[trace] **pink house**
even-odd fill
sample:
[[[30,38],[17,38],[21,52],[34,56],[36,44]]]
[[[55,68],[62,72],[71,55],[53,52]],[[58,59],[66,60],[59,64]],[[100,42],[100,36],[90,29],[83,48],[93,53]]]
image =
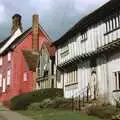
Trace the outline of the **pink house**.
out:
[[[47,47],[52,50],[54,50],[50,48],[51,43],[50,39],[39,23],[39,16],[37,15],[33,15],[33,25],[29,29],[24,32],[22,32],[21,16],[19,14],[15,14],[12,18],[12,24],[11,35],[6,39],[0,42],[0,102],[4,102],[9,100],[14,96],[27,92],[31,91],[35,89],[36,89],[36,67],[38,59],[38,51],[40,51],[42,45],[47,43]]]

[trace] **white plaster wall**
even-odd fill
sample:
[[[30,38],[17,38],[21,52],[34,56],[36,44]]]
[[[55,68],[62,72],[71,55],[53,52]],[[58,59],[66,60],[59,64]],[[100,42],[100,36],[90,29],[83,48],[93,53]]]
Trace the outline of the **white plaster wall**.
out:
[[[108,78],[107,77],[107,67],[106,58],[104,55],[103,57],[97,58],[97,78],[98,88],[98,92],[99,96],[102,96],[105,100],[107,96],[106,96],[108,91],[108,87],[107,82]]]
[[[57,81],[57,88],[63,88],[64,76],[64,74],[61,74],[60,77],[60,81]]]
[[[83,91],[83,89],[87,87],[90,77],[90,68],[89,61],[85,61],[85,62],[78,65],[77,74],[78,84],[67,86],[65,86],[65,84],[67,80],[67,73],[64,73],[64,96],[67,98],[69,98],[73,96],[78,96],[80,94],[81,96],[81,91]]]
[[[97,77],[99,89],[99,96],[102,96],[105,101],[108,100],[113,104],[114,104],[115,100],[114,102],[114,97],[118,96],[118,93],[120,97],[120,92],[113,93],[113,90],[115,90],[115,82],[113,74],[113,72],[120,71],[120,53],[116,53],[110,56],[108,56],[108,60],[107,61],[105,56],[97,58]]]
[[[115,82],[114,78],[113,73],[114,72],[120,71],[120,52],[118,53],[117,53],[113,55],[110,57],[109,58],[108,66],[109,72],[109,84],[110,82],[109,86],[109,90],[110,96],[109,97],[111,102],[114,103],[114,97],[115,97],[119,94],[120,97],[120,92],[117,92],[113,93],[113,90],[115,90]]]

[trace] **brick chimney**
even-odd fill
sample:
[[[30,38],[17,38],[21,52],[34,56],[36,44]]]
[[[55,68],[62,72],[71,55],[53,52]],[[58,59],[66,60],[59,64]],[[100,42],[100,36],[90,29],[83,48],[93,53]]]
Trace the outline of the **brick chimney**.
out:
[[[38,50],[39,38],[39,15],[35,14],[33,15],[32,26],[32,47],[33,51],[37,51]]]
[[[19,14],[15,14],[12,18],[12,26],[11,31],[12,35],[19,27],[21,30],[22,31],[21,16]]]

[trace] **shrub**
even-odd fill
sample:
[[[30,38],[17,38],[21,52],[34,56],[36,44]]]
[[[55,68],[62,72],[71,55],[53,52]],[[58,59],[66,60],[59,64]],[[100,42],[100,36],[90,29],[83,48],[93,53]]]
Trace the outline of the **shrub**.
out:
[[[117,114],[112,116],[112,120],[120,120],[120,113]]]
[[[59,97],[63,96],[63,90],[61,89],[51,88],[53,89],[49,88],[51,89],[43,89],[27,93],[17,96],[16,96],[11,99],[10,106],[11,109],[14,110],[26,109],[28,105],[32,104],[30,103],[40,102],[44,100],[45,99],[50,98],[52,99],[58,96],[61,96]]]
[[[62,97],[57,97],[51,100],[49,99],[50,100],[45,100],[42,102],[41,103],[41,108],[58,108],[71,109],[72,107],[72,100],[70,99],[66,99]]]
[[[30,110],[34,110],[35,111],[40,110],[40,103],[33,103],[29,105],[27,109]]]
[[[116,103],[116,107],[119,108],[120,108],[120,97],[117,99],[115,99]]]
[[[29,110],[39,110],[45,108],[51,108],[66,109],[71,109],[72,107],[72,100],[70,99],[66,99],[62,97],[57,97],[53,99],[46,99],[39,103],[33,103],[30,105],[28,107]]]
[[[102,118],[111,119],[113,115],[115,115],[117,112],[117,110],[115,106],[107,105],[94,105],[90,106],[87,110],[87,114],[90,115],[96,116]]]

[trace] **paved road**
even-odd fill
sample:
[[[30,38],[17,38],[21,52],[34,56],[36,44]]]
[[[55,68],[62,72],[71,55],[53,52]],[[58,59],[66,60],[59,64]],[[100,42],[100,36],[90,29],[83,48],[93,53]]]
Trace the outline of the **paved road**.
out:
[[[31,119],[16,112],[10,110],[6,108],[1,105],[0,106],[0,120],[33,120]]]

